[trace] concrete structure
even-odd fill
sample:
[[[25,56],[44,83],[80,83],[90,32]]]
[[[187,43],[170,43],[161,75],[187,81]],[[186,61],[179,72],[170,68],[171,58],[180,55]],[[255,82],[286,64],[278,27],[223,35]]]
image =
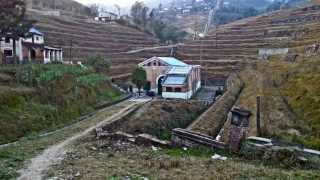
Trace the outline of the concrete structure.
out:
[[[175,58],[171,57],[153,57],[139,64],[139,66],[144,68],[147,73],[147,79],[150,90],[155,92],[160,95],[164,98],[177,99],[185,99],[185,100],[189,99],[200,89],[201,85],[201,66],[197,65],[189,65]]]
[[[108,22],[114,21],[118,19],[118,15],[115,14],[111,12],[100,12],[98,16],[96,18],[95,16],[95,21]]]
[[[27,62],[42,63],[49,63],[55,61],[63,62],[63,52],[61,48],[47,46],[46,47],[43,33],[34,28],[29,29],[29,34],[28,38],[19,38],[19,40],[16,40],[16,56],[18,61],[19,59],[19,62],[23,62],[23,61]],[[0,49],[3,54],[2,62],[5,63],[13,63],[13,39],[11,38],[3,38],[0,42]]]

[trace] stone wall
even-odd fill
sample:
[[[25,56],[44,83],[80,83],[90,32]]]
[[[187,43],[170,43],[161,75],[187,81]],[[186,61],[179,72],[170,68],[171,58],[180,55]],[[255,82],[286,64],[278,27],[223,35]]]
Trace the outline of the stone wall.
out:
[[[226,86],[227,90],[222,97],[220,97],[218,101],[217,101],[206,111],[192,124],[188,127],[188,131],[189,130],[202,133],[211,136],[215,138],[217,136],[227,119],[229,111],[231,110],[237,100],[240,93],[244,85],[240,78],[236,74],[232,74],[227,80],[227,84]]]

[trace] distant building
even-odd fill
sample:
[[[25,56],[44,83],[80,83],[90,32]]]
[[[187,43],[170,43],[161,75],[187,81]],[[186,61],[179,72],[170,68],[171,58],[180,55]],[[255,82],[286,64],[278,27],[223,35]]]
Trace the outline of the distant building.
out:
[[[114,13],[110,12],[100,12],[98,16],[96,18],[95,16],[95,21],[108,22],[114,21],[118,19],[118,15]]]
[[[20,38],[16,42],[16,55],[17,59],[21,62],[47,63],[53,62],[54,61],[58,61],[63,62],[63,52],[61,48],[56,47],[52,47],[45,45],[44,34],[34,28],[29,29],[29,38]],[[10,64],[14,63],[13,50],[13,39],[8,37],[4,38],[0,41],[0,50],[3,55],[2,59],[0,59],[3,63]]]
[[[144,68],[147,73],[147,79],[150,89],[160,95],[164,98],[177,99],[185,99],[185,100],[189,99],[198,91],[201,86],[201,65],[189,65],[175,58],[171,57],[153,57],[139,64],[139,66]]]

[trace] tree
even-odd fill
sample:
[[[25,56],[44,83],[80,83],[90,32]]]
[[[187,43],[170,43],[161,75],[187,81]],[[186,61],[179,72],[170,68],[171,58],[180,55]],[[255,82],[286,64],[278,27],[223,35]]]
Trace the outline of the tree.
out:
[[[133,20],[136,24],[141,25],[145,27],[147,23],[148,18],[148,14],[149,8],[142,2],[137,1],[131,8],[131,15],[133,18]]]
[[[160,19],[154,18],[151,22],[151,28],[156,37],[163,43],[169,42],[173,42],[176,43],[182,40],[187,34],[186,32],[179,29],[173,26],[168,25],[165,23]]]
[[[118,15],[119,19],[121,16],[121,7],[119,5],[115,4],[114,7],[116,8]]]
[[[99,14],[100,10],[100,6],[97,4],[92,4],[89,6],[90,12],[90,14],[93,16],[97,17]]]
[[[21,37],[23,38],[28,36],[28,33],[34,22],[34,21],[27,20],[25,16],[26,9],[26,5],[24,1],[25,0],[0,0],[0,39],[5,38],[9,38],[13,40],[13,51],[14,63],[18,63],[16,56],[16,41],[20,39]]]
[[[146,85],[147,81],[147,75],[145,70],[141,67],[136,67],[133,73],[132,78],[132,82],[137,86],[139,95],[139,97],[141,93],[141,89]]]
[[[111,65],[111,61],[98,54],[90,56],[87,60],[86,63],[87,64],[91,66],[95,69],[95,71],[99,73],[103,73],[108,72],[109,68],[110,70]]]

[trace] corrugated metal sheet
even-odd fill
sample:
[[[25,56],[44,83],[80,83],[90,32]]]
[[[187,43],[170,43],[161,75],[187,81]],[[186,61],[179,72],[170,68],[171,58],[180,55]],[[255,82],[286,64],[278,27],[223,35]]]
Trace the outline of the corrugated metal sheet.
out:
[[[184,67],[178,66],[180,67],[172,67],[167,74],[189,74],[192,69],[192,66],[182,66]]]
[[[172,66],[187,66],[189,65],[185,63],[180,60],[177,59],[173,57],[157,57],[166,63]]]
[[[185,84],[187,77],[188,76],[182,75],[168,75],[165,80],[163,84],[164,85],[181,85]]]
[[[30,29],[29,32],[30,33],[41,35],[43,35],[43,33],[38,30],[37,29],[33,27],[33,28]]]

